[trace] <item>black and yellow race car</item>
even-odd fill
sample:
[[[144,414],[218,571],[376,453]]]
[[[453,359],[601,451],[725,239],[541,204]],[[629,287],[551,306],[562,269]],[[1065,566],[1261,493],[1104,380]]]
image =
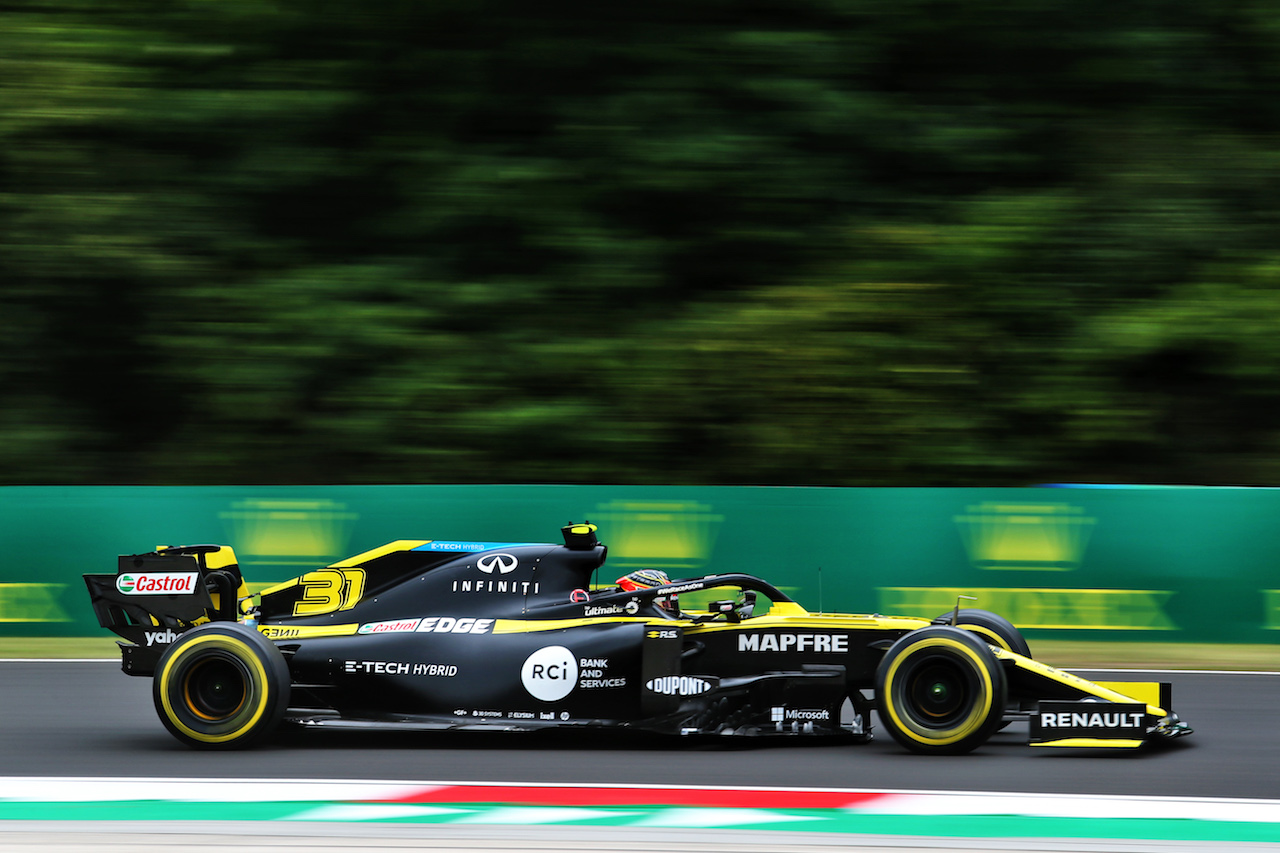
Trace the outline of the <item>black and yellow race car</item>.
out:
[[[988,611],[957,608],[934,619],[809,612],[771,584],[749,574],[720,574],[671,582],[659,572],[640,571],[604,588],[597,582],[607,553],[591,523],[563,527],[563,545],[452,541],[396,541],[249,596],[231,547],[212,545],[173,547],[119,558],[117,573],[84,575],[99,624],[119,635],[125,673],[153,677],[155,708],[170,733],[195,748],[237,748],[259,741],[282,723],[337,728],[531,730],[548,727],[611,727],[684,735],[870,739],[873,709],[885,729],[905,748],[920,753],[968,753],[1014,719],[1029,720],[1030,744],[1040,746],[1127,748],[1192,732],[1170,709],[1170,685],[1157,682],[1095,683],[1033,660],[1023,635],[1008,621]]]

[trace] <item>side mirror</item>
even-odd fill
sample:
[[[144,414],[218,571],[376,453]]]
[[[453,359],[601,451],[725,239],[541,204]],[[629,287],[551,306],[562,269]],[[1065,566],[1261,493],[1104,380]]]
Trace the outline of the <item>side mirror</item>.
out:
[[[711,602],[708,606],[708,610],[713,614],[717,616],[722,614],[730,622],[740,622],[740,617],[737,611],[737,603],[733,600],[720,600]]]

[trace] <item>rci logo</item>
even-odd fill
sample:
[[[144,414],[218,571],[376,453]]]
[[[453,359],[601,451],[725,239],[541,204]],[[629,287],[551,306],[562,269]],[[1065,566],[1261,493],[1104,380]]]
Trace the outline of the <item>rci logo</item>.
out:
[[[479,559],[477,563],[479,570],[487,574],[491,574],[496,570],[501,574],[506,574],[515,570],[518,565],[517,557],[504,553],[485,555]]]
[[[535,698],[549,702],[563,699],[574,689],[578,675],[578,663],[572,652],[563,646],[550,646],[537,650],[527,658],[522,668],[521,676],[524,687]]]

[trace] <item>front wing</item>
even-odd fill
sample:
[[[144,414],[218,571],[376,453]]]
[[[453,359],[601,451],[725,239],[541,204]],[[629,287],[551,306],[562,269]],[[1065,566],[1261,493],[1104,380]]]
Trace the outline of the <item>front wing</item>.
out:
[[[1171,710],[1171,684],[1167,682],[1094,682],[1023,656],[992,647],[1018,692],[1038,697],[1029,715],[1030,746],[1083,748],[1136,748],[1152,740],[1171,739],[1191,734],[1193,730]]]

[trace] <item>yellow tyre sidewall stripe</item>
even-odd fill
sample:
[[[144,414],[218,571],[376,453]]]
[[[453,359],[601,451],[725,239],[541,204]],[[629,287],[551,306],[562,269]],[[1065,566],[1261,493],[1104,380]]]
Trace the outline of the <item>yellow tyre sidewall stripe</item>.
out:
[[[973,734],[991,711],[994,691],[988,667],[975,650],[958,641],[942,637],[922,639],[909,647],[909,652],[900,655],[892,662],[885,678],[885,698],[884,707],[899,731],[914,740],[930,746],[946,746]],[[959,652],[972,661],[981,681],[982,695],[968,716],[957,726],[949,730],[952,734],[939,737],[927,737],[915,729],[912,723],[903,721],[896,707],[893,686],[898,669],[904,660],[915,655],[918,651],[936,647],[945,648]]]
[[[268,704],[267,685],[268,676],[258,655],[250,646],[235,637],[214,634],[194,638],[179,650],[161,675],[160,692],[165,713],[170,722],[184,734],[192,739],[207,743],[222,743],[242,737],[252,731],[265,712]],[[247,699],[255,705],[249,720],[231,731],[219,734],[213,734],[197,731],[184,724],[171,703],[171,682],[174,671],[199,647],[207,647],[231,653],[250,668],[251,683],[246,686]]]
[[[1013,651],[1007,642],[994,631],[986,627],[970,624],[963,624],[956,626],[980,636],[990,645],[994,645],[1009,651]]]

